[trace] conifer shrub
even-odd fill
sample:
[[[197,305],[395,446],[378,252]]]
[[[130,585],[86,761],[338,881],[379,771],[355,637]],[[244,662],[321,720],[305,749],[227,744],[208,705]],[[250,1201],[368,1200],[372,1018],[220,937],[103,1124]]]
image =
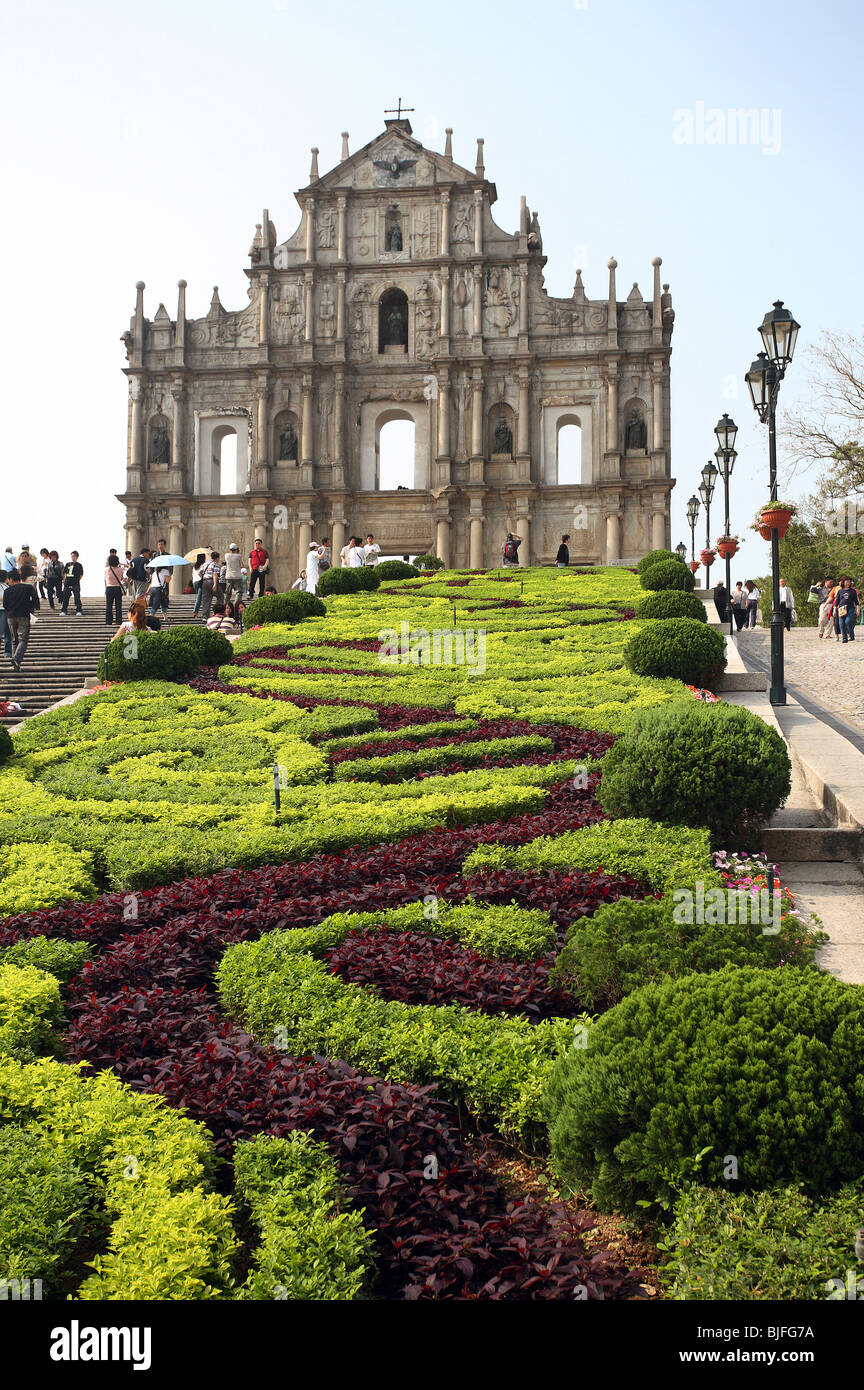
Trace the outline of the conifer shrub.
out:
[[[387,582],[418,577],[420,572],[416,566],[399,560],[388,560],[380,563],[374,568],[382,582]]]
[[[643,588],[653,591],[666,590],[679,590],[689,592],[695,587],[695,578],[689,567],[677,558],[659,560],[640,571],[640,581]]]
[[[172,628],[164,634],[166,640],[173,644],[181,643],[197,654],[200,664],[209,667],[218,667],[231,661],[233,656],[232,645],[224,633],[212,630],[204,626],[183,624]]]
[[[722,634],[693,617],[670,618],[663,620],[654,620],[637,630],[629,640],[623,650],[624,665],[636,675],[660,678],[676,678],[686,683],[713,689],[726,664],[724,639]]]
[[[336,594],[357,593],[360,589],[359,575],[364,572],[362,568],[343,568],[331,566],[319,576],[318,593],[323,596]],[[375,572],[371,567],[369,573]]]
[[[148,631],[122,633],[108,644],[107,651],[100,655],[98,666],[98,677],[112,681],[154,680],[181,681],[198,673],[201,663],[196,650],[188,641],[181,639],[170,640],[170,633]]]
[[[676,553],[670,550],[662,548],[658,548],[649,552],[639,560],[636,567],[637,573],[641,576],[648,568],[662,561],[673,560],[678,563],[682,563]]]
[[[708,619],[704,603],[694,593],[676,589],[663,589],[649,592],[638,602],[635,615],[639,619],[663,619],[686,618],[705,623]]]
[[[292,591],[273,595],[260,595],[247,606],[243,614],[243,629],[275,623],[294,624],[309,616],[324,616],[327,608],[315,594],[299,591]],[[333,571],[327,569],[321,577],[319,588],[325,576]]]

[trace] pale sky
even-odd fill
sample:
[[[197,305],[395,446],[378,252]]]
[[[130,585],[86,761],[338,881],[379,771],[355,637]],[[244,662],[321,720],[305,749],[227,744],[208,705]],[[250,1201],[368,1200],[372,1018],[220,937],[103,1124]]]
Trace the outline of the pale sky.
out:
[[[0,22],[3,216],[0,385],[7,443],[0,544],[78,548],[87,569],[98,569],[111,543],[123,547],[122,509],[112,496],[125,488],[126,388],[122,334],[129,325],[137,278],[146,281],[145,312],[152,319],[161,300],[174,318],[178,278],[186,278],[189,316],[206,313],[214,283],[227,310],[246,306],[247,248],[266,205],[282,241],[300,219],[293,192],[308,182],[310,145],[319,146],[321,172],[337,163],[345,129],[353,151],[376,135],[399,95],[409,107],[416,137],[442,150],[445,125],[454,127],[454,158],[473,168],[476,137],[484,136],[487,177],[497,182],[496,222],[515,230],[521,193],[540,214],[549,292],[569,295],[579,265],[589,297],[606,297],[608,258],[615,254],[621,300],[635,279],[650,299],[652,257],[661,254],[676,312],[672,374],[673,543],[688,536],[683,510],[715,445],[712,428],[724,409],[741,425],[731,527],[742,534],[767,492],[767,448],[742,377],[759,347],[757,326],[775,298],[784,299],[803,327],[782,401],[806,394],[806,347],[823,331],[862,333],[864,286],[858,271],[862,221],[861,7],[852,0],[785,0],[781,7],[703,0],[502,0],[494,6],[463,0],[420,6],[334,0],[323,6],[287,0],[153,0],[149,2],[6,5]],[[753,107],[761,113],[757,142],[729,144],[726,111]],[[739,576],[765,572],[765,548],[750,532]],[[717,488],[711,532],[719,535],[722,510]]]

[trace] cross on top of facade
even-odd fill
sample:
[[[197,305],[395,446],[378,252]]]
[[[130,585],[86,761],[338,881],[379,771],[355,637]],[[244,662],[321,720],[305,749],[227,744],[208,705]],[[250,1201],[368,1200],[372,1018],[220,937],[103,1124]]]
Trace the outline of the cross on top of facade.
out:
[[[401,103],[401,95],[398,99],[398,103],[397,108],[384,111],[385,116],[390,115],[396,115],[397,119],[401,119],[403,115],[410,112],[414,112],[415,108],[402,108]]]

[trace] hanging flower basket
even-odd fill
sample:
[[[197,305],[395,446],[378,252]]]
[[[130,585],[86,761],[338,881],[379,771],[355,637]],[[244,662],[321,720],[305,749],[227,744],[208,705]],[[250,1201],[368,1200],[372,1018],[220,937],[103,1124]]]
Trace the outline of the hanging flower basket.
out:
[[[760,523],[756,529],[757,529],[760,535],[763,540],[770,541],[772,533],[770,526],[761,524]]]
[[[778,537],[782,539],[793,516],[797,514],[797,508],[794,504],[780,501],[771,501],[760,508],[760,535],[763,527],[768,528],[770,537],[770,532],[774,530],[778,531]]]
[[[716,556],[716,552],[712,549],[706,548],[700,552],[701,563],[707,567],[711,566]]]
[[[731,536],[721,536],[717,541],[717,550],[722,559],[733,559],[739,548],[739,541],[737,537]]]
[[[689,567],[692,573],[696,573],[700,567],[700,562],[693,560],[689,563]]]

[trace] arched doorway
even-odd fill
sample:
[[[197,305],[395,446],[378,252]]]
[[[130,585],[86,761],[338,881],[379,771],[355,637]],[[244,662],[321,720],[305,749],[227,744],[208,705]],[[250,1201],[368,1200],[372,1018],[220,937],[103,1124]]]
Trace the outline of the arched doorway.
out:
[[[416,427],[413,419],[407,413],[393,412],[379,421],[376,437],[376,489],[382,491],[415,488],[415,475]]]
[[[408,302],[406,294],[401,289],[391,288],[383,293],[379,301],[379,353],[385,353],[388,348],[407,352],[408,338]]]

